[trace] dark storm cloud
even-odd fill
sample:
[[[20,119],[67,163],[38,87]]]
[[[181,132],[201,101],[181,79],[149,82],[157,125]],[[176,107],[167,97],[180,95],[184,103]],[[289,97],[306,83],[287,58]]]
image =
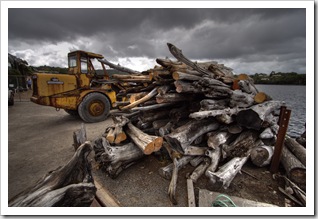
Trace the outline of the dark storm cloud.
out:
[[[60,42],[73,42],[78,47],[103,54],[110,59],[141,56],[152,58],[171,56],[166,45],[167,42],[171,42],[183,50],[185,55],[192,59],[220,59],[224,60],[237,59],[243,60],[245,63],[254,62],[255,57],[264,57],[269,60],[281,60],[285,57],[293,57],[293,63],[305,58],[305,49],[306,43],[305,38],[306,22],[305,17],[306,13],[305,9],[238,9],[234,8],[218,9],[192,9],[162,9],[158,8],[146,9],[119,8],[111,9],[98,8],[90,9],[15,9],[9,8],[9,48],[13,48],[22,42],[30,45],[46,43],[56,44]]]

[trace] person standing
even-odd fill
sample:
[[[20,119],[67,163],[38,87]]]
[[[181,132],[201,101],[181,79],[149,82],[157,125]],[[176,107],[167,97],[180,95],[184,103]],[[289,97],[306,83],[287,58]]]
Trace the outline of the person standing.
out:
[[[31,78],[28,78],[27,81],[28,89],[30,89],[31,91],[32,87],[31,89],[32,83]]]

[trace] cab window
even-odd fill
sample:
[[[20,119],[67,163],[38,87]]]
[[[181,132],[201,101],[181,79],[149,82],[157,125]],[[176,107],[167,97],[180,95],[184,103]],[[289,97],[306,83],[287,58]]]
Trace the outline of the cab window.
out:
[[[72,67],[76,67],[76,55],[72,56],[69,56],[69,67],[71,68]]]
[[[85,57],[81,57],[81,73],[87,73],[88,71],[88,67],[87,58]]]

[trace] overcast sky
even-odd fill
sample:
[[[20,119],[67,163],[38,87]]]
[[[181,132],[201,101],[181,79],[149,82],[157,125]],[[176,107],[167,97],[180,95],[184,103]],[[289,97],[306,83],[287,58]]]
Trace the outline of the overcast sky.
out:
[[[172,43],[182,50],[184,55],[194,61],[217,61],[233,69],[235,73],[269,73],[273,71],[306,73],[306,9],[240,9],[236,8],[204,9],[161,9],[157,8],[145,9],[102,8],[98,9],[57,9],[49,8],[43,9],[9,8],[8,19],[9,53],[26,60],[29,64],[34,66],[45,65],[63,67],[67,67],[67,52],[79,49],[102,54],[108,60],[136,70],[146,70],[156,65],[155,59],[168,57],[174,59],[167,47],[167,42]]]

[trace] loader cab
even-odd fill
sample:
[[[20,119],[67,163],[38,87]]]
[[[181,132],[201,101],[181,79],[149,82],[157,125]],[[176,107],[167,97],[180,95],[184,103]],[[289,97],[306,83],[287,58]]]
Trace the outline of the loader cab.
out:
[[[103,64],[99,62],[94,64],[93,65],[94,60],[99,59],[103,59],[104,57],[102,55],[85,51],[79,50],[75,51],[68,54],[68,73],[76,75],[80,87],[87,87],[91,86],[92,79],[109,79],[109,77]],[[102,70],[103,70],[103,74],[98,76],[97,71],[97,64],[101,64]]]
[[[75,51],[71,52],[68,55],[68,73],[71,74],[81,74],[94,75],[96,72],[96,66],[93,65],[93,60],[96,59],[101,59],[105,58],[102,55],[84,51],[80,50]]]

